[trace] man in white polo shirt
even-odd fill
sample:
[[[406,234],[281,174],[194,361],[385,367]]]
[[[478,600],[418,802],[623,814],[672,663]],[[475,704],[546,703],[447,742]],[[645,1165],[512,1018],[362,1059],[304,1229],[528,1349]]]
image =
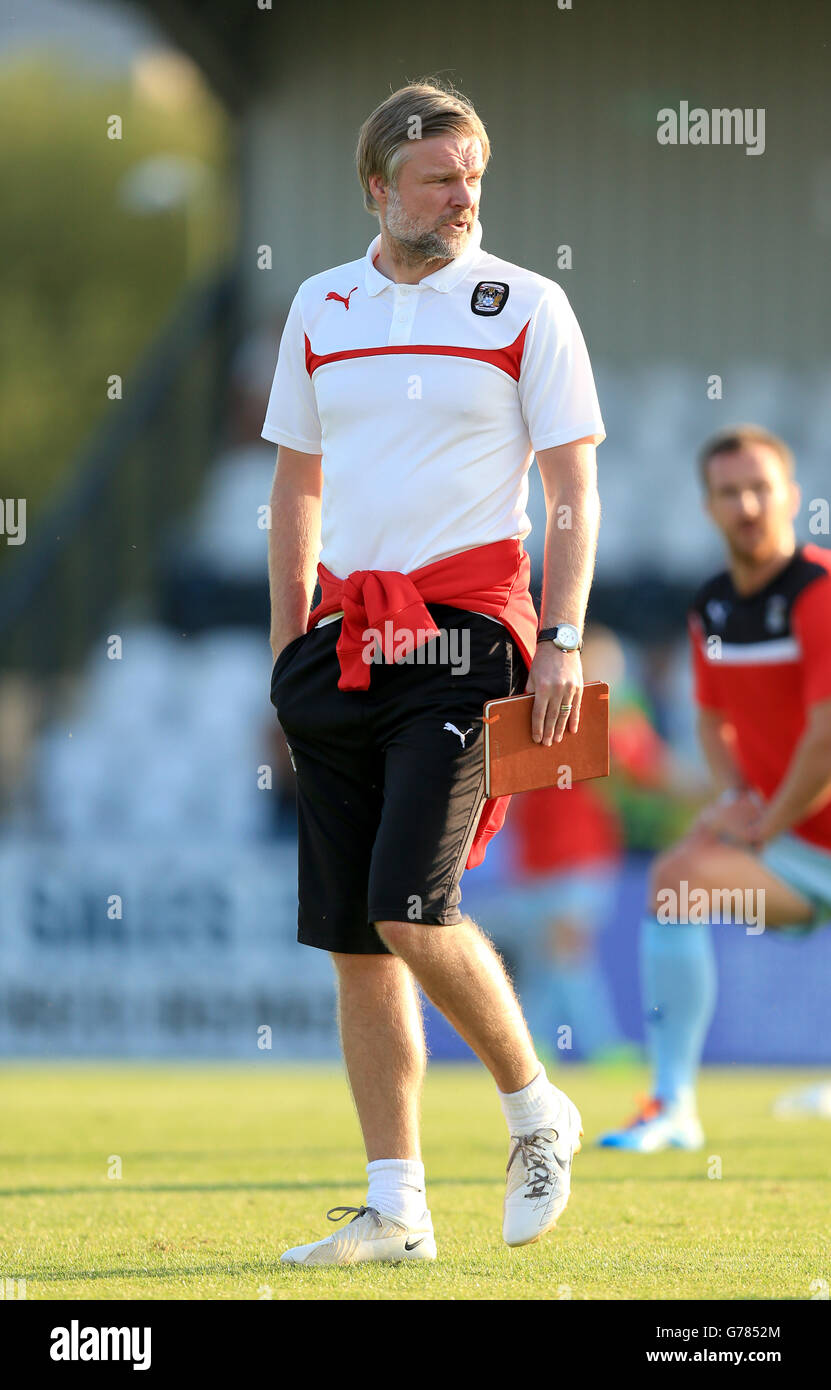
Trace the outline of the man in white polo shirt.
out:
[[[288,314],[262,434],[279,447],[271,504],[272,700],[288,741],[297,778],[300,942],[330,951],[337,974],[339,1019],[345,1062],[367,1152],[368,1193],[360,1206],[331,1209],[332,1219],[353,1218],[329,1237],[285,1251],[286,1263],[325,1264],[436,1258],[420,1145],[419,1108],[426,1059],[417,983],[469,1044],[496,1081],[510,1136],[502,1235],[510,1246],[531,1243],[555,1224],[569,1197],[572,1160],[582,1133],[578,1108],[546,1078],[501,961],[477,926],[459,911],[461,873],[479,862],[503,820],[508,799],[484,800],[481,709],[488,698],[533,691],[533,736],[549,744],[578,726],[581,691],[580,636],[593,570],[598,524],[595,448],[605,435],[584,341],[563,291],[548,279],[482,251],[478,206],[490,142],[478,115],[461,95],[426,82],[400,89],[373,112],[360,132],[356,162],[367,208],[381,225],[365,257],[313,276],[301,285]],[[549,516],[540,631],[529,589],[527,473],[535,453],[544,483]],[[322,597],[310,614],[316,578]]]

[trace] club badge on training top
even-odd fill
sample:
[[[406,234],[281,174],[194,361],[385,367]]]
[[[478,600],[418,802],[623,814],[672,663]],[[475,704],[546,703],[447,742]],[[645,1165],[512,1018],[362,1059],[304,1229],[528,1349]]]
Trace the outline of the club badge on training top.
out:
[[[506,304],[509,293],[509,287],[506,283],[498,282],[479,282],[474,288],[471,299],[471,308],[474,313],[482,315],[494,315],[499,314]]]

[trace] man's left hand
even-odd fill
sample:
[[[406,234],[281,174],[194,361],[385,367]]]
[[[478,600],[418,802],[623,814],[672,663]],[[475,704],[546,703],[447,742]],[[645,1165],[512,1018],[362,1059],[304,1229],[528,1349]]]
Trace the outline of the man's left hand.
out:
[[[535,697],[532,713],[532,736],[535,742],[541,742],[548,746],[561,741],[565,730],[576,733],[578,729],[583,686],[582,669],[579,652],[563,652],[549,640],[544,640],[538,644],[528,677],[524,693],[533,693]]]

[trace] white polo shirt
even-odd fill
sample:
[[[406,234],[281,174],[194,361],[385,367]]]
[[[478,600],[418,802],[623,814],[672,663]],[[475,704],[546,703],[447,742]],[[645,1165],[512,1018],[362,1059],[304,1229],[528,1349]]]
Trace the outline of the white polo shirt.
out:
[[[535,451],[585,438],[600,444],[605,435],[586,346],[564,291],[555,282],[481,250],[482,227],[477,221],[466,252],[415,285],[390,282],[372,263],[381,246],[377,236],[364,257],[304,280],[293,301],[282,336],[262,437],[302,452],[322,455],[323,482],[320,561],[340,579],[361,568],[408,572],[460,550],[530,533],[527,474]]]

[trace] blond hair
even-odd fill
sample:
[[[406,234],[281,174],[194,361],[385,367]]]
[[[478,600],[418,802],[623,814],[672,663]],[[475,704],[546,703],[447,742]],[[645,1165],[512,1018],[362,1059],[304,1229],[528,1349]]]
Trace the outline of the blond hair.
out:
[[[476,137],[481,142],[484,166],[490,158],[490,145],[484,125],[469,101],[452,86],[440,86],[435,78],[409,84],[393,93],[372,112],[361,127],[356,152],[357,173],[363,190],[365,209],[374,214],[379,208],[369,189],[369,178],[376,176],[393,188],[412,141],[444,133]]]

